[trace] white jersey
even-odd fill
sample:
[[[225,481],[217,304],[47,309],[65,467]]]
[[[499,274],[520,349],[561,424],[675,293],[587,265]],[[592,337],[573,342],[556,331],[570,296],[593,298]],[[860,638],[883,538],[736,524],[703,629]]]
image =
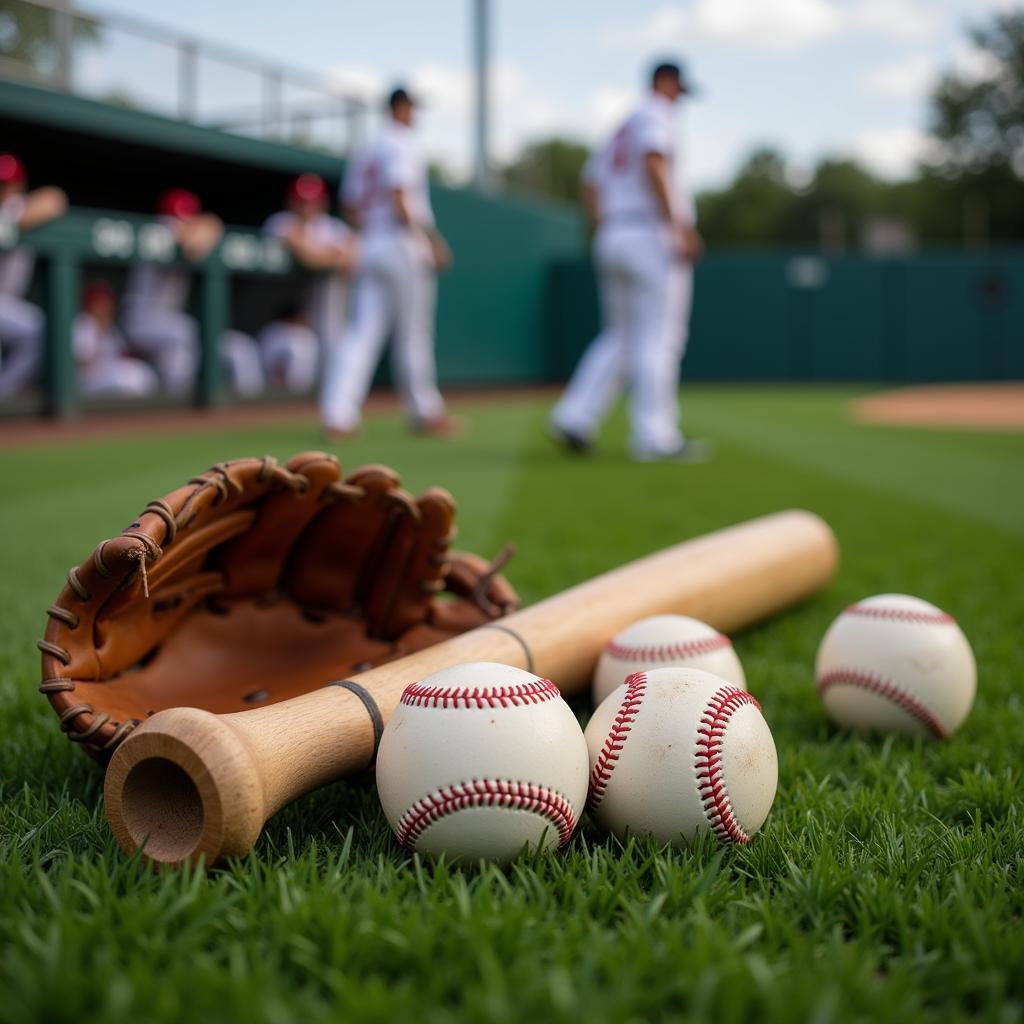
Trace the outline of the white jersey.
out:
[[[0,251],[0,295],[19,297],[23,296],[29,287],[33,273],[35,258],[33,250],[25,247],[20,247],[7,251]],[[25,211],[26,201],[24,195],[12,195],[0,204],[0,217],[16,227]]]
[[[285,210],[274,214],[264,223],[263,232],[272,237],[282,239],[297,227],[301,228],[304,236],[308,241],[325,246],[343,247],[352,235],[350,228],[340,219],[323,213],[304,221],[291,211]]]
[[[429,197],[427,168],[416,151],[413,134],[410,128],[391,120],[377,140],[352,159],[347,170],[341,192],[342,204],[358,208],[361,229],[366,233],[396,230],[402,228],[392,201],[392,191],[402,189],[410,216],[415,223],[432,227],[434,219]]]
[[[83,311],[75,317],[72,330],[73,350],[76,361],[80,364],[87,365],[110,361],[121,357],[125,354],[126,348],[123,336],[115,327],[102,328],[92,315]]]
[[[693,223],[695,219],[695,206],[689,190],[680,184],[677,176],[678,168],[675,154],[673,106],[669,99],[653,92],[618,129],[607,143],[588,160],[583,171],[584,181],[597,189],[601,222],[629,221],[658,223],[665,218],[647,173],[645,159],[648,153],[658,153],[665,157],[668,167],[673,218]]]
[[[148,313],[177,313],[185,311],[191,282],[191,271],[185,267],[149,262],[136,262],[130,268],[127,279],[122,304],[125,318],[131,318],[140,314],[144,316]],[[172,228],[176,223],[176,218],[160,217],[158,222]]]

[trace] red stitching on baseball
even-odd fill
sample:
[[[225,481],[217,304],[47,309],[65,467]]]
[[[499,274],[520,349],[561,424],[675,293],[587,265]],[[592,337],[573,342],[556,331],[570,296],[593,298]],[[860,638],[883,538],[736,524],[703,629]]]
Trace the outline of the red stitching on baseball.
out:
[[[748,844],[752,838],[741,827],[734,814],[726,787],[721,761],[722,747],[725,731],[732,717],[741,706],[750,705],[759,710],[761,705],[748,692],[732,687],[724,687],[715,692],[702,716],[696,747],[695,767],[697,771],[698,787],[709,824],[721,841]]]
[[[606,646],[605,651],[611,656],[625,660],[645,662],[658,662],[686,658],[708,653],[731,646],[730,639],[720,633],[710,637],[659,645],[652,644],[631,646],[611,640]]]
[[[947,735],[945,728],[924,704],[880,674],[849,668],[840,668],[823,673],[817,680],[818,693],[823,695],[831,687],[837,685],[849,685],[861,688],[890,700],[919,721],[937,738],[944,739]]]
[[[505,707],[541,703],[561,696],[557,686],[548,679],[539,679],[527,683],[488,687],[440,687],[425,685],[419,682],[411,684],[403,692],[400,704],[419,707],[466,708]]]
[[[431,825],[449,815],[468,808],[493,806],[536,813],[554,825],[558,832],[560,846],[564,846],[572,836],[576,823],[572,806],[561,794],[538,785],[508,780],[475,779],[443,788],[420,799],[405,812],[396,827],[396,836],[401,844],[413,849],[425,830]]]
[[[956,622],[953,616],[943,612],[934,613],[889,607],[858,604],[854,604],[846,608],[846,613],[872,618],[920,624],[952,624]]]
[[[589,810],[594,811],[603,799],[612,773],[619,758],[626,738],[639,711],[647,686],[647,675],[639,671],[627,677],[624,697],[592,770],[591,774],[587,805]]]

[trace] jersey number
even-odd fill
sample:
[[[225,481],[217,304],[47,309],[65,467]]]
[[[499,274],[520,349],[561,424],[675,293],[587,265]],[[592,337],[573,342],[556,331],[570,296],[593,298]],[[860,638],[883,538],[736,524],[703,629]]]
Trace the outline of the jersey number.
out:
[[[363,186],[361,192],[361,207],[366,210],[381,198],[382,193],[380,169],[376,159],[370,159],[363,169]]]
[[[620,172],[627,169],[629,162],[629,138],[628,123],[621,127],[613,138],[611,146],[611,163],[613,171]]]

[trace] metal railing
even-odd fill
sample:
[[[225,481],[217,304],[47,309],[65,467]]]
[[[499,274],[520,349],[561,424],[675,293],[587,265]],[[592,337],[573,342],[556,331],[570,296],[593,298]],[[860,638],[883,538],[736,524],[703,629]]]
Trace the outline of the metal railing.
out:
[[[70,0],[4,0],[0,15],[0,78],[24,81],[231,132],[320,148],[339,153],[348,152],[363,139],[369,108],[366,98],[338,87],[324,78],[220,44],[190,36],[127,14],[90,12],[71,7]]]

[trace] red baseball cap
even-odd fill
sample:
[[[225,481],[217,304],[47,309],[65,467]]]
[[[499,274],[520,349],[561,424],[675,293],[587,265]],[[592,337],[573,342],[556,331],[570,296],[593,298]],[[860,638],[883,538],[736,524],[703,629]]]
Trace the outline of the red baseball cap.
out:
[[[187,190],[179,188],[171,188],[162,193],[158,200],[156,209],[159,214],[179,218],[196,216],[202,212],[202,205],[198,197],[193,193]]]
[[[289,186],[287,193],[288,202],[297,201],[314,201],[327,199],[329,194],[325,182],[319,175],[312,173],[304,173],[295,179]]]
[[[87,283],[83,291],[83,304],[84,308],[89,309],[98,299],[104,299],[113,302],[115,298],[115,294],[113,288],[107,283],[103,281],[92,281]]]
[[[25,165],[18,157],[9,153],[0,153],[0,183],[22,183],[26,181],[27,177]]]

